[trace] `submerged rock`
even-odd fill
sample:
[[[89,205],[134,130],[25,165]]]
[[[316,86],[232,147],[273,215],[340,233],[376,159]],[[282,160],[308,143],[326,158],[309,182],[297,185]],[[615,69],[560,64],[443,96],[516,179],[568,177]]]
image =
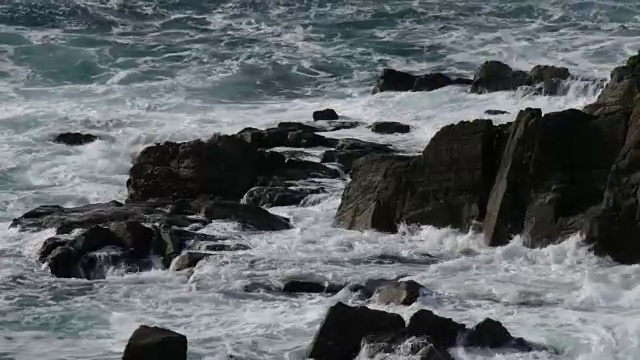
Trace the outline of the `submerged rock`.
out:
[[[311,194],[316,194],[324,192],[324,189],[320,188],[303,188],[281,187],[255,187],[248,191],[243,198],[242,202],[248,204],[267,207],[276,206],[287,206],[298,205]]]
[[[405,322],[400,315],[377,310],[373,310],[366,307],[350,307],[340,302],[329,309],[309,349],[308,358],[322,360],[350,360],[355,358],[360,352],[362,341],[366,336],[401,331],[405,326]]]
[[[485,110],[485,112],[484,113],[488,115],[497,115],[510,114],[509,112],[501,110],[497,110],[489,109],[490,110]]]
[[[406,133],[410,132],[410,126],[408,125],[397,122],[374,122],[371,127],[372,131],[378,133],[383,134]]]
[[[407,281],[392,281],[384,283],[376,289],[375,293],[373,296],[373,301],[380,304],[389,305],[389,304],[409,306],[418,300],[420,296],[420,292],[424,287],[420,284],[412,280]]]
[[[327,120],[338,120],[339,116],[335,110],[330,108],[329,108],[322,110],[314,111],[312,115],[314,121]]]
[[[340,284],[327,284],[314,281],[302,280],[289,280],[284,283],[282,288],[282,292],[287,293],[323,293],[334,294],[339,292],[345,286]]]
[[[125,348],[122,360],[187,360],[187,348],[188,344],[187,339],[184,335],[178,333],[164,328],[142,325],[133,332]]]
[[[75,132],[67,132],[56,135],[53,139],[53,142],[73,146],[84,145],[98,140],[97,136],[90,134],[86,134]]]

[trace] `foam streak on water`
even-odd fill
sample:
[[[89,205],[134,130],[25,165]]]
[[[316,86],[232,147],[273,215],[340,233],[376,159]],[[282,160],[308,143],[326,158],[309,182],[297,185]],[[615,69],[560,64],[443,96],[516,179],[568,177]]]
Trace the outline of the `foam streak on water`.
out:
[[[346,292],[331,297],[246,294],[241,288],[252,281],[277,281],[287,276],[312,275],[340,282],[407,275],[430,288],[419,304],[408,307],[380,307],[407,317],[422,306],[470,325],[488,316],[501,320],[514,334],[557,347],[561,354],[476,352],[455,348],[454,355],[460,359],[563,359],[588,360],[640,358],[640,311],[640,273],[636,266],[618,266],[590,255],[577,238],[545,249],[526,249],[518,240],[498,250],[483,247],[479,236],[434,228],[404,229],[398,234],[344,231],[331,226],[344,184],[331,182],[332,193],[314,206],[273,208],[273,212],[292,218],[295,229],[273,233],[239,233],[254,249],[211,257],[191,272],[154,271],[132,275],[112,274],[104,281],[53,279],[35,260],[39,246],[53,231],[25,235],[7,229],[9,220],[40,204],[78,205],[126,197],[125,181],[132,157],[146,145],[167,140],[180,141],[237,131],[247,126],[266,127],[281,121],[308,121],[313,110],[332,106],[344,116],[369,123],[383,119],[411,124],[411,134],[379,136],[364,128],[337,131],[330,136],[388,142],[409,153],[420,152],[437,129],[452,122],[484,117],[484,109],[501,109],[512,113],[493,117],[499,123],[510,121],[524,107],[541,107],[544,112],[581,107],[595,99],[596,91],[576,82],[567,96],[545,97],[506,92],[474,96],[457,86],[426,93],[397,93],[369,94],[377,74],[385,65],[418,72],[441,71],[469,77],[483,60],[498,59],[525,70],[537,64],[564,65],[579,77],[607,78],[609,71],[640,47],[638,20],[640,3],[624,0],[592,1],[565,0],[357,1],[323,0],[234,1],[192,0],[102,0],[0,1],[0,342],[0,359],[118,359],[131,331],[142,323],[164,326],[188,335],[190,359],[226,359],[227,354],[242,359],[301,359],[327,307],[339,300],[352,301]],[[87,131],[103,137],[93,144],[72,148],[48,142],[52,134],[64,131]],[[384,265],[370,260],[382,255],[417,260],[427,252],[444,260],[430,267],[410,261]],[[215,223],[204,230],[211,233],[237,231],[228,224]]]

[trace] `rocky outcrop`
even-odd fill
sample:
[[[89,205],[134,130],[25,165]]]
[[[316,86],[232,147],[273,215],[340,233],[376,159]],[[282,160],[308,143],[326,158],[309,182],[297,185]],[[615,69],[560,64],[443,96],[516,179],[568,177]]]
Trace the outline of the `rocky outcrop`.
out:
[[[592,220],[585,227],[585,241],[592,246],[596,254],[609,256],[621,263],[628,264],[640,262],[640,194],[640,156],[637,149],[640,149],[640,53],[628,60],[626,64],[613,70],[610,82],[602,92],[595,103],[586,107],[585,111],[599,116],[610,123],[619,123],[626,124],[622,149],[616,157],[607,180],[603,201]]]
[[[312,115],[314,121],[329,120],[338,120],[339,116],[335,110],[330,108],[329,108],[322,110],[314,111]]]
[[[360,352],[362,341],[366,336],[401,331],[405,326],[405,322],[400,315],[377,310],[373,310],[366,307],[350,307],[340,302],[329,309],[310,346],[307,357],[312,359],[325,360],[350,360],[355,358]]]
[[[404,72],[386,68],[379,77],[373,91],[373,94],[388,91],[432,91],[450,85],[470,85],[472,80],[459,78],[452,78],[444,74],[438,73],[431,73],[419,76],[414,75]]]
[[[431,310],[421,309],[412,315],[406,327],[402,318],[398,315],[362,307],[351,307],[339,302],[330,308],[311,345],[308,357],[314,359],[354,359],[359,353],[363,344],[366,358],[371,358],[381,353],[394,354],[403,356],[420,355],[422,359],[443,360],[450,360],[451,356],[446,349],[459,346],[481,348],[507,348],[519,351],[552,351],[550,349],[523,339],[513,337],[500,322],[487,318],[470,329],[452,319],[436,315]]]
[[[55,136],[52,141],[55,143],[66,144],[64,145],[75,146],[82,145],[94,142],[94,141],[99,140],[97,136],[90,134],[85,134],[77,132],[65,132],[67,133],[62,133]]]
[[[590,209],[601,202],[609,171],[616,155],[622,145],[623,134],[621,125],[606,121],[578,110],[569,110],[543,115],[539,109],[525,109],[519,113],[513,125],[491,194],[483,227],[486,241],[490,245],[502,245],[508,242],[513,235],[525,233],[531,246],[542,246],[559,241],[568,235],[579,231],[591,215]]]
[[[337,226],[349,229],[374,229],[386,232],[395,232],[400,222],[467,229],[475,222],[483,219],[485,207],[496,172],[498,155],[502,150],[506,127],[494,126],[490,120],[474,120],[444,127],[434,136],[421,155],[417,157],[391,156],[368,156],[357,161],[351,173],[352,180],[345,190],[335,220]]]
[[[183,335],[167,329],[142,325],[134,331],[128,341],[123,354],[122,360],[186,360],[188,343],[187,338]]]
[[[404,124],[397,122],[374,122],[371,126],[371,130],[376,133],[385,134],[406,133],[410,132],[411,129],[409,125]]]
[[[234,136],[221,136],[217,135],[205,142],[200,140],[182,143],[167,142],[163,144],[147,147],[139,154],[129,172],[127,187],[130,201],[141,201],[156,198],[196,198],[200,196],[218,197],[229,200],[239,200],[249,189],[255,185],[260,177],[268,177],[276,170],[282,168],[285,158],[279,154],[260,151],[255,146]]]

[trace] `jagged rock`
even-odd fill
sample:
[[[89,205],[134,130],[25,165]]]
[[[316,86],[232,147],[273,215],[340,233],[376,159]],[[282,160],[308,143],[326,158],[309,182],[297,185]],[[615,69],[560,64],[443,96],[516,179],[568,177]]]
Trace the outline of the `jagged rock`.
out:
[[[122,360],[187,360],[187,349],[188,345],[187,338],[183,335],[167,329],[142,325],[133,332],[125,348]]]
[[[360,352],[362,341],[366,336],[401,331],[405,326],[405,322],[400,315],[377,310],[373,310],[363,306],[359,307],[351,307],[339,302],[328,310],[324,320],[317,332],[307,354],[307,358],[322,360],[350,360],[355,358]]]
[[[317,134],[307,128],[299,129],[300,126],[292,127],[290,122],[288,127],[271,128],[263,130],[252,128],[245,128],[236,135],[240,138],[258,148],[267,149],[278,147],[307,148],[314,147],[331,147],[336,144],[336,140],[325,137]]]
[[[373,91],[373,94],[386,91],[430,91],[451,85],[470,85],[472,80],[459,78],[453,79],[446,75],[439,73],[432,73],[418,76],[388,68],[385,68],[378,79]]]
[[[592,208],[600,203],[611,165],[622,143],[623,136],[619,126],[609,120],[605,122],[593,116],[577,110],[569,110],[543,115],[539,109],[525,109],[518,114],[509,137],[487,207],[487,213],[483,226],[486,242],[493,246],[506,244],[513,235],[524,233],[530,246],[542,246],[559,241],[580,230],[592,215]]]
[[[287,293],[323,293],[334,294],[339,292],[345,286],[340,284],[326,284],[313,281],[301,280],[290,280],[285,282],[282,288],[282,292]]]
[[[266,207],[277,206],[285,206],[298,205],[307,197],[311,194],[316,194],[324,192],[323,188],[302,188],[280,187],[256,187],[249,190],[245,195],[242,200],[243,203]]]
[[[455,346],[462,338],[466,334],[467,330],[466,326],[460,324],[449,318],[442,317],[435,314],[431,310],[421,309],[412,315],[407,326],[407,333],[412,336],[421,337],[426,337],[434,344],[439,347],[448,348]]]
[[[482,93],[509,90],[514,90],[521,86],[529,84],[529,74],[523,71],[513,70],[510,66],[498,61],[487,61],[481,65],[475,75],[471,88],[471,93]]]
[[[337,163],[341,165],[346,172],[350,172],[354,161],[368,155],[377,154],[390,154],[395,151],[388,145],[384,144],[380,144],[354,139],[346,138],[348,139],[340,139],[337,144],[335,150],[329,150],[324,153],[321,161],[324,163]]]
[[[49,238],[45,240],[39,252],[38,260],[41,262],[45,262],[46,260],[53,251],[58,248],[69,244],[71,240],[66,237],[55,236]]]
[[[150,254],[153,242],[156,234],[154,230],[148,227],[143,225],[140,222],[130,221],[120,222],[113,223],[109,226],[109,230],[119,239],[121,240],[126,247],[130,249],[132,253],[135,257],[142,258],[146,257]]]
[[[97,136],[90,134],[86,134],[75,132],[67,132],[56,135],[53,139],[53,142],[58,143],[64,144],[72,146],[82,145],[96,141],[98,138]]]
[[[201,252],[192,251],[188,251],[181,254],[174,258],[170,266],[170,270],[179,271],[195,267],[198,263],[211,255],[212,254]]]
[[[200,196],[208,196],[231,200],[239,200],[247,190],[255,185],[259,177],[268,176],[281,167],[284,162],[284,156],[274,153],[260,151],[254,146],[234,136],[215,135],[206,142],[199,140],[182,143],[167,142],[145,148],[138,156],[129,172],[127,183],[129,194],[129,200],[138,201],[156,198],[196,198]]]
[[[202,212],[205,217],[210,220],[231,220],[260,231],[272,231],[289,229],[291,226],[288,219],[274,214],[258,206],[246,204],[242,204],[226,201],[212,201],[203,206]]]
[[[377,303],[387,305],[392,304],[409,306],[418,300],[420,296],[420,290],[424,288],[422,285],[412,280],[408,281],[404,281],[396,282],[398,281],[386,282],[377,288],[373,297],[373,301]]]
[[[333,109],[328,108],[323,110],[314,111],[312,115],[314,121],[325,120],[338,120],[339,116],[335,110]]]
[[[47,258],[46,261],[50,271],[54,276],[61,278],[81,278],[83,275],[78,265],[81,255],[77,250],[70,246],[67,245],[58,247],[51,252]]]
[[[113,246],[120,247],[124,247],[127,245],[109,229],[99,226],[92,226],[74,238],[71,243],[72,246],[81,253],[87,253],[99,250],[105,247]]]
[[[372,229],[385,232],[395,232],[399,222],[422,224],[440,227],[451,227],[466,230],[475,222],[483,218],[486,203],[496,173],[498,154],[502,153],[502,140],[505,128],[501,126],[494,126],[490,120],[476,120],[443,127],[433,138],[419,157],[410,157],[383,155],[369,156],[357,160],[351,172],[352,181],[345,190],[335,218],[335,224],[342,228],[359,230]]]
[[[509,114],[509,112],[501,110],[497,110],[489,109],[490,110],[486,110],[484,113],[488,115],[498,115]]]
[[[371,127],[372,131],[378,133],[383,134],[406,133],[410,132],[410,126],[408,125],[397,122],[374,122]]]

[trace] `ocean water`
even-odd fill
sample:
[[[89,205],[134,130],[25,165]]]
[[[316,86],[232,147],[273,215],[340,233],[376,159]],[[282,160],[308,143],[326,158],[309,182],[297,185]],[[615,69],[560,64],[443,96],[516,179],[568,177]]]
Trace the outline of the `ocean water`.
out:
[[[331,191],[306,207],[277,207],[271,211],[291,218],[295,229],[271,233],[246,233],[229,223],[213,223],[204,230],[209,233],[233,233],[253,246],[251,251],[213,256],[189,272],[154,271],[124,275],[115,271],[105,280],[54,279],[35,259],[40,245],[53,231],[29,234],[7,229],[11,219],[40,204],[72,206],[127,197],[125,183],[132,158],[145,146],[166,140],[181,141],[237,131],[247,126],[266,127],[281,121],[309,121],[312,111],[330,106],[346,117],[368,123],[385,120],[411,124],[411,134],[378,136],[363,127],[329,134],[390,143],[408,153],[419,152],[438,129],[445,124],[482,117],[485,109],[502,109],[514,113],[525,107],[540,107],[546,112],[584,106],[595,99],[598,90],[577,82],[566,97],[533,96],[511,91],[476,96],[457,86],[426,93],[388,93],[369,95],[378,74],[386,66],[418,72],[439,71],[470,77],[482,61],[496,59],[525,70],[539,63],[567,66],[577,76],[606,79],[612,69],[640,48],[640,2],[629,0],[586,1],[576,0],[376,0],[155,0],[0,0],[0,359],[119,359],[130,333],[140,324],[164,326],[185,334],[189,340],[189,359],[301,359],[327,308],[339,300],[351,301],[350,294],[293,296],[243,293],[243,286],[255,281],[279,281],[290,276],[313,276],[337,282],[404,275],[428,287],[420,302],[409,307],[375,306],[407,317],[425,307],[470,325],[488,316],[500,320],[516,335],[554,346],[559,354],[453,350],[456,359],[639,359],[640,351],[640,272],[637,266],[622,266],[591,256],[577,238],[545,249],[526,249],[518,238],[504,248],[486,248],[478,235],[428,227],[402,229],[398,234],[346,231],[331,226],[344,184],[339,181],[326,182]],[[67,147],[49,142],[52,135],[65,131],[97,133],[102,139],[86,146]],[[426,252],[443,259],[435,265],[415,264]],[[384,265],[371,259],[382,256],[395,256],[403,261]],[[514,114],[492,117],[499,123],[513,120]]]

